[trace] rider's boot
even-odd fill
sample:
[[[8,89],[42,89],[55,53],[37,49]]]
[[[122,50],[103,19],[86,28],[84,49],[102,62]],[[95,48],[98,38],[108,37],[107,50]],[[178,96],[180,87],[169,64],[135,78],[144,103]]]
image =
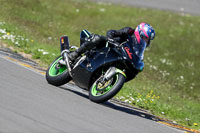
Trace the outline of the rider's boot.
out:
[[[79,48],[75,51],[69,54],[68,55],[69,58],[72,62],[75,61],[76,58],[80,56],[80,55],[84,53],[88,50],[90,50],[102,43],[102,42],[106,40],[103,40],[99,35],[95,35],[90,38],[85,42],[81,44],[80,48]]]
[[[86,51],[91,49],[95,47],[95,46],[96,45],[91,42],[84,42],[77,50],[68,54],[69,59],[73,62],[74,61],[76,61],[74,60],[82,54],[86,52]]]

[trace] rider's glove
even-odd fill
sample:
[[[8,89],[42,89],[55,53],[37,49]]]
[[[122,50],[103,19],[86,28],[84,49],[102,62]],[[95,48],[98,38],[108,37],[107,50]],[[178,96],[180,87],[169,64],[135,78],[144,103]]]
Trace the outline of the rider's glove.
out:
[[[108,31],[106,36],[110,38],[114,38],[116,33],[116,30],[110,30]]]

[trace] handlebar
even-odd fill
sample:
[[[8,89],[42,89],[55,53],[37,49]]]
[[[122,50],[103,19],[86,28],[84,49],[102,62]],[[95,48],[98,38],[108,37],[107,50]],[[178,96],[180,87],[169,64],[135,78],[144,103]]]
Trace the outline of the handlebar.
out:
[[[120,43],[115,40],[116,39],[108,38],[110,37],[100,35],[101,40],[105,40],[108,44],[110,44],[115,47],[119,47],[118,48],[122,46],[125,42]],[[119,39],[118,38],[118,40],[119,40]]]
[[[110,44],[111,44],[116,47],[119,47],[120,43],[117,42],[113,39],[108,38],[108,41],[106,41]]]
[[[119,48],[123,46],[122,45],[127,43],[127,41],[125,41],[121,43],[120,43],[113,39],[110,38],[109,37],[107,42],[115,47]]]

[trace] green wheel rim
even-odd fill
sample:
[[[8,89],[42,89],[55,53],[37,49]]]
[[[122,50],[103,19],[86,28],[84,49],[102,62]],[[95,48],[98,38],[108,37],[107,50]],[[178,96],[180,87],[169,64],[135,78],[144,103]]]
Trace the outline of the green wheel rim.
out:
[[[60,75],[66,71],[67,71],[67,69],[65,65],[61,65],[59,66],[60,68],[59,69],[55,67],[58,65],[58,61],[62,59],[62,57],[59,57],[51,66],[49,70],[49,75],[53,77],[56,76]]]
[[[91,94],[94,96],[101,96],[109,92],[112,88],[118,81],[118,74],[116,74],[116,78],[114,82],[113,80],[114,84],[109,86],[105,89],[106,90],[102,92],[97,90],[96,89],[97,83],[96,85],[97,82],[94,83],[92,87]]]

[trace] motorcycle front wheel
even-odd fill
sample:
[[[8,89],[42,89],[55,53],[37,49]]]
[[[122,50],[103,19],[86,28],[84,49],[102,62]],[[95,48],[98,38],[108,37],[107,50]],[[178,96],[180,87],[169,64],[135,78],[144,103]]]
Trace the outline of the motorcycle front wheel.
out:
[[[46,79],[49,84],[56,86],[60,86],[65,84],[71,80],[72,80],[71,76],[70,76],[68,71],[66,65],[63,65],[58,62],[64,58],[61,56],[60,56],[54,60],[49,67],[46,72]]]
[[[110,99],[118,93],[122,87],[125,81],[125,77],[120,73],[116,73],[110,80],[102,82],[102,78],[101,77],[94,82],[90,89],[89,94],[89,99],[94,102],[99,103],[105,102],[106,101]]]

